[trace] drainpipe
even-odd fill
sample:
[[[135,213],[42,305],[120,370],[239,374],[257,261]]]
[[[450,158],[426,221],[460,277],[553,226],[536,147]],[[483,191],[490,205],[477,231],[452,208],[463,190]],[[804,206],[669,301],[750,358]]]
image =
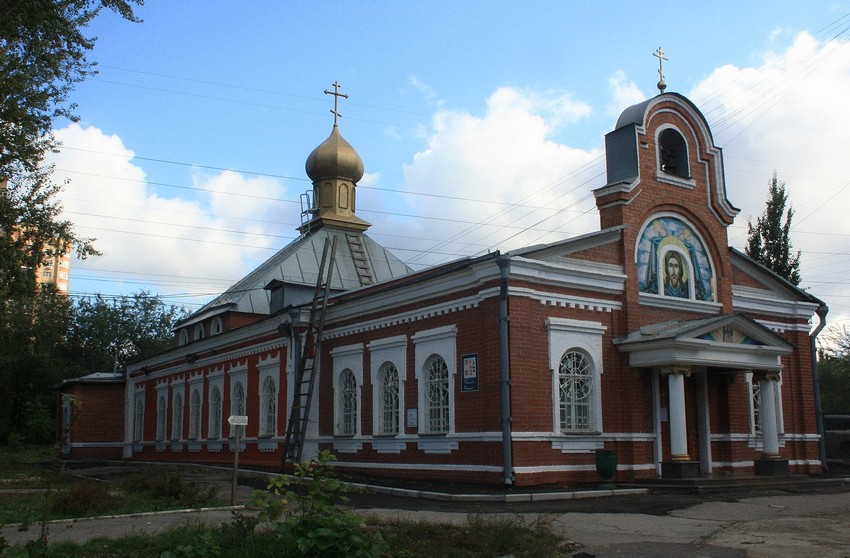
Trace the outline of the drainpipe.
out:
[[[508,312],[508,286],[510,262],[510,256],[497,255],[496,262],[500,269],[499,322],[500,356],[501,382],[501,402],[503,457],[503,484],[512,485],[514,481],[512,462],[512,443],[511,420],[509,345],[509,334],[508,323],[510,319]]]
[[[812,363],[813,383],[815,399],[815,406],[819,439],[819,458],[822,464],[822,469],[824,473],[829,473],[829,468],[827,463],[824,433],[823,414],[821,403],[821,399],[816,344],[816,337],[826,325],[826,316],[829,309],[824,303],[816,311],[820,321],[819,324],[810,336],[810,348]]]

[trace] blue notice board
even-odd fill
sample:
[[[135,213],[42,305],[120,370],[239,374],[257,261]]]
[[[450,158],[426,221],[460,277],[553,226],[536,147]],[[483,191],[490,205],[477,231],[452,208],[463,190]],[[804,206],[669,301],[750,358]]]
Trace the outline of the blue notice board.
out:
[[[477,354],[462,355],[462,392],[478,391],[479,387],[479,379],[478,358]]]

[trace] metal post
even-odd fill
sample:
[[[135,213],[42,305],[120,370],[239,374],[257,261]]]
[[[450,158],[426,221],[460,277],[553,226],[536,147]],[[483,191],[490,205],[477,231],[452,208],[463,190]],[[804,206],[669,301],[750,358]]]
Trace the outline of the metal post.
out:
[[[231,506],[236,506],[236,498],[238,474],[238,466],[241,437],[241,432],[242,426],[236,426],[234,460],[231,493]]]

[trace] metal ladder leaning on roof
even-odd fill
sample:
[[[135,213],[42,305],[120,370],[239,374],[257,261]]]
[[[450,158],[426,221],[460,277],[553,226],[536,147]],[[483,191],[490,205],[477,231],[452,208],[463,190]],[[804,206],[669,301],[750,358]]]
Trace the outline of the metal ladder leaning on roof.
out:
[[[332,242],[329,238],[325,239],[321,262],[303,345],[297,365],[293,386],[292,402],[284,444],[284,450],[282,458],[282,469],[285,469],[288,460],[295,464],[301,462],[315,383],[319,370],[316,364],[320,356],[325,314],[334,265],[337,238],[335,235]]]

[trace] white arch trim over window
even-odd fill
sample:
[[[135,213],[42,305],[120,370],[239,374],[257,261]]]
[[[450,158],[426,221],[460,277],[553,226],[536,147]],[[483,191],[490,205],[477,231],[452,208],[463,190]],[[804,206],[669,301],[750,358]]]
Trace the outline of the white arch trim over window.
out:
[[[337,383],[338,415],[339,420],[336,425],[336,434],[344,436],[353,436],[357,434],[357,424],[358,408],[357,393],[358,387],[355,375],[350,369],[346,369],[341,372]]]
[[[405,403],[404,396],[406,376],[407,350],[407,339],[406,335],[401,335],[372,341],[368,346],[371,364],[370,373],[372,386],[373,408],[373,432],[380,436],[394,436],[404,432],[404,415]],[[386,408],[385,399],[388,395],[385,390],[385,368],[388,364],[396,369],[397,386],[395,390],[397,394],[395,404],[399,414],[397,427],[394,431],[388,429],[390,417],[386,416],[384,412]],[[385,452],[397,453],[402,446],[396,443],[385,440],[373,442],[373,448],[380,453]]]
[[[228,373],[229,377],[230,405],[229,416],[235,415],[244,416],[246,412],[248,397],[250,397],[248,390],[248,384],[247,365],[240,365],[232,368]],[[242,428],[241,435],[245,435],[245,428],[230,426],[229,433],[229,437],[235,437],[236,433],[236,428]]]
[[[584,321],[561,318],[549,317],[546,322],[548,333],[550,368],[552,391],[553,433],[577,433],[594,434],[603,432],[601,401],[602,339],[607,327],[598,322]],[[562,394],[570,396],[565,407]],[[561,387],[567,388],[565,394]]]
[[[693,130],[686,134],[678,127],[673,124],[665,123],[657,127],[655,134],[656,156],[656,178],[660,181],[687,188],[694,188],[696,183],[692,176],[689,157],[693,147],[689,142],[693,137]],[[669,149],[673,147],[675,151],[681,151],[675,155],[676,168],[666,168],[672,162],[665,155],[665,148]]]
[[[418,430],[420,434],[453,434],[455,430],[455,392],[454,388],[457,365],[456,346],[457,326],[451,325],[418,332],[411,337],[415,347],[415,373],[418,384],[418,401],[419,411]],[[437,378],[433,374],[446,375],[447,381],[439,385],[433,381]],[[454,448],[435,445],[432,450],[444,453]],[[444,396],[446,410],[442,415],[438,410],[444,401],[438,397],[435,400],[434,395]],[[446,388],[446,393],[437,393],[441,385]],[[436,361],[437,356],[443,363]],[[441,364],[445,365],[444,371]]]
[[[220,385],[212,385],[210,392],[210,403],[209,420],[208,437],[211,439],[218,439],[221,437],[222,417],[222,395]]]
[[[364,344],[353,344],[333,348],[330,353],[333,360],[333,366],[334,416],[334,434],[341,436],[358,436],[362,432],[361,419],[361,390],[363,383],[363,364]]]
[[[158,394],[157,417],[157,426],[156,441],[162,441],[166,439],[167,411],[168,407],[167,402],[167,396],[163,393]]]
[[[377,379],[377,389],[378,395],[376,409],[376,434],[383,435],[397,435],[400,431],[400,383],[398,370],[392,362],[387,361],[380,366]]]
[[[195,388],[191,390],[189,420],[190,418],[189,433],[189,439],[196,440],[200,438],[201,424],[201,409],[202,401],[200,389]]]
[[[272,436],[276,434],[277,426],[277,386],[274,380],[271,376],[267,375],[262,379],[260,406],[261,423],[260,434],[264,436]]]
[[[182,439],[183,433],[183,417],[184,411],[183,400],[183,396],[181,392],[175,392],[173,399],[172,433],[172,440],[178,441],[178,440]]]

